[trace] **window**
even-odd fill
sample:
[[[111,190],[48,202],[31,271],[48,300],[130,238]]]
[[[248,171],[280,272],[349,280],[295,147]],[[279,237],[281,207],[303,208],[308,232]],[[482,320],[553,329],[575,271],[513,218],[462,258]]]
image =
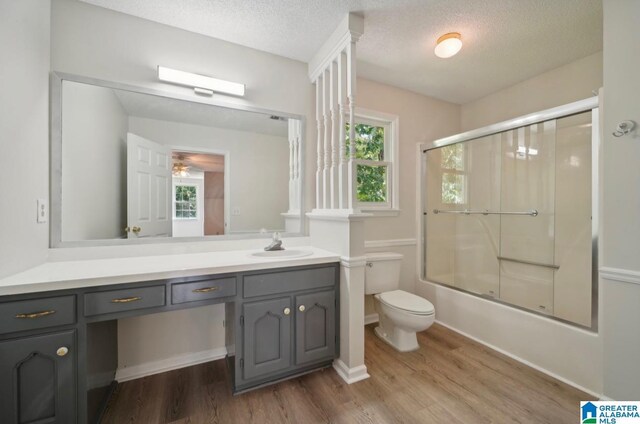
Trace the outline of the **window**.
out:
[[[175,219],[197,219],[197,186],[193,185],[175,185]]]
[[[442,183],[442,203],[452,205],[461,205],[467,203],[466,196],[466,183],[465,148],[463,143],[459,143],[440,148],[441,155]]]
[[[360,208],[366,211],[387,210],[392,210],[397,207],[397,190],[393,184],[398,180],[394,172],[394,159],[396,159],[394,134],[397,130],[397,118],[374,112],[367,112],[359,111],[356,116],[355,131],[355,155],[354,162],[356,169],[356,199]],[[350,125],[346,123],[346,136],[347,156],[349,155],[351,143],[349,133]]]

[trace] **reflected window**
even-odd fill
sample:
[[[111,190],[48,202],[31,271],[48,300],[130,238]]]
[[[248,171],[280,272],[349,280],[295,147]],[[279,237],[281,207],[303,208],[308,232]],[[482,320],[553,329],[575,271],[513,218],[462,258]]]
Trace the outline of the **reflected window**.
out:
[[[175,185],[175,219],[197,219],[197,186],[193,185]]]
[[[462,143],[458,143],[440,148],[441,155],[442,183],[442,203],[447,204],[458,205],[467,203],[466,188],[466,165],[465,150]]]

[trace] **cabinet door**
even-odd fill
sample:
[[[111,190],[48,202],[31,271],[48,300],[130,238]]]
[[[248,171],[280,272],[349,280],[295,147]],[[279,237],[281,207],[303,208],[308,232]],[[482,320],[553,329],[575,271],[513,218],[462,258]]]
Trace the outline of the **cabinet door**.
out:
[[[336,347],[335,318],[335,291],[324,291],[322,292],[296,296],[296,365],[324,359],[330,359],[334,357]]]
[[[0,342],[0,422],[10,424],[35,423],[50,424],[55,423],[64,424],[76,422],[76,359],[74,330],[58,333],[28,337]]]
[[[243,317],[244,321],[243,332],[243,344],[244,356],[243,375],[244,379],[250,379],[289,368],[291,364],[291,306],[290,297],[255,302],[243,304]]]

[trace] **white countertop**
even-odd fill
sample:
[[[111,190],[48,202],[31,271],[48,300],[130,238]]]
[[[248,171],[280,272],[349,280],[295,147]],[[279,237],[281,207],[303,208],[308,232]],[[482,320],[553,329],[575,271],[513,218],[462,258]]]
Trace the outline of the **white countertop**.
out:
[[[0,296],[58,290],[99,286],[160,279],[245,271],[336,262],[340,260],[340,256],[328,251],[307,246],[294,249],[312,251],[312,255],[301,257],[268,258],[251,256],[251,253],[259,250],[243,250],[133,257],[50,262],[0,280]]]

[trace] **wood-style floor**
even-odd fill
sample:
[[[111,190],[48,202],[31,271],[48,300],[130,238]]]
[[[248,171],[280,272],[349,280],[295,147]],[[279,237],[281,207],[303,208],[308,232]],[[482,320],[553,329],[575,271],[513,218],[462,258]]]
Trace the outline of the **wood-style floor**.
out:
[[[419,335],[420,350],[401,355],[376,337],[371,326],[366,329],[366,362],[371,378],[348,386],[331,368],[237,396],[231,395],[229,373],[223,360],[202,364],[120,384],[105,413],[103,424],[144,423],[437,423],[547,423],[554,424],[579,422],[579,400],[589,400],[590,396],[441,326],[435,325]]]

